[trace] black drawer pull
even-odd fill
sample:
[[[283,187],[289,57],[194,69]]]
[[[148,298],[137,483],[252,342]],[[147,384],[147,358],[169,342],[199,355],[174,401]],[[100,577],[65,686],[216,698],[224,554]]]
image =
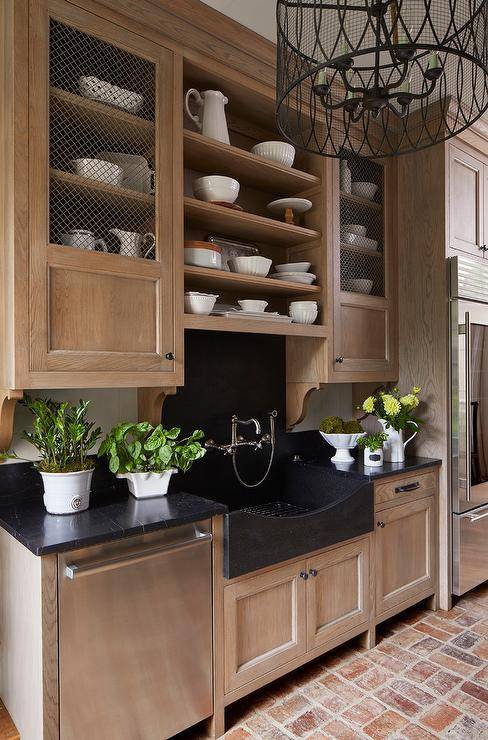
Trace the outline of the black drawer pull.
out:
[[[395,488],[395,493],[401,493],[410,492],[416,490],[421,487],[420,486],[420,482],[413,482],[415,483],[406,484],[406,485]]]

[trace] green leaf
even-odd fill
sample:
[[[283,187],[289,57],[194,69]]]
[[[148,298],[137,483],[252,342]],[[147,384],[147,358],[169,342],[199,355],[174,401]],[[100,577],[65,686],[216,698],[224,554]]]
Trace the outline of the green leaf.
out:
[[[177,439],[181,432],[181,429],[175,427],[167,431],[165,431],[165,435],[168,439],[173,440]]]
[[[109,468],[112,473],[116,474],[119,470],[120,461],[118,456],[112,456],[109,462]]]
[[[162,462],[166,465],[170,462],[172,455],[172,448],[168,445],[164,445],[160,447],[159,452],[159,457]]]

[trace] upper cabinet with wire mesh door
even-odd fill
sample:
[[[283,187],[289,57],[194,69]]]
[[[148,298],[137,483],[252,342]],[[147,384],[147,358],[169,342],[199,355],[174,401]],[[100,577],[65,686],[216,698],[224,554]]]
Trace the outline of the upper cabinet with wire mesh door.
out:
[[[51,18],[49,30],[50,86],[49,129],[50,205],[50,242],[91,251],[100,251],[138,258],[156,259],[155,215],[155,195],[157,176],[155,158],[155,107],[156,71],[154,63],[89,34]]]
[[[340,164],[340,281],[341,291],[385,297],[384,230],[383,203],[383,185],[384,171],[383,167],[367,159],[345,152]]]

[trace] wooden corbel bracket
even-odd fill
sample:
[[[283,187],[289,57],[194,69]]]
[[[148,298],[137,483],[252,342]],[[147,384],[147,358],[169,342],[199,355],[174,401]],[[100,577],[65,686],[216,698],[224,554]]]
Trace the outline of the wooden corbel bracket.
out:
[[[177,387],[155,388],[150,387],[148,388],[138,388],[138,421],[147,421],[155,426],[161,423],[162,411],[164,402],[167,396],[176,394]]]
[[[14,416],[16,403],[23,398],[23,390],[0,389],[0,451],[8,450],[12,441],[13,436]]]
[[[309,399],[314,391],[320,388],[320,383],[300,382],[288,382],[286,389],[286,428],[289,432],[304,419],[307,412]]]

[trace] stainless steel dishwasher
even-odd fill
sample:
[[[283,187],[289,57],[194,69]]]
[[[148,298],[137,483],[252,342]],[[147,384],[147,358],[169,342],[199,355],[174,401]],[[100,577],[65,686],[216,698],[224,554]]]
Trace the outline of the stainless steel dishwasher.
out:
[[[60,740],[160,740],[165,739],[212,715],[211,533],[209,520],[198,523],[59,554],[59,614]]]

